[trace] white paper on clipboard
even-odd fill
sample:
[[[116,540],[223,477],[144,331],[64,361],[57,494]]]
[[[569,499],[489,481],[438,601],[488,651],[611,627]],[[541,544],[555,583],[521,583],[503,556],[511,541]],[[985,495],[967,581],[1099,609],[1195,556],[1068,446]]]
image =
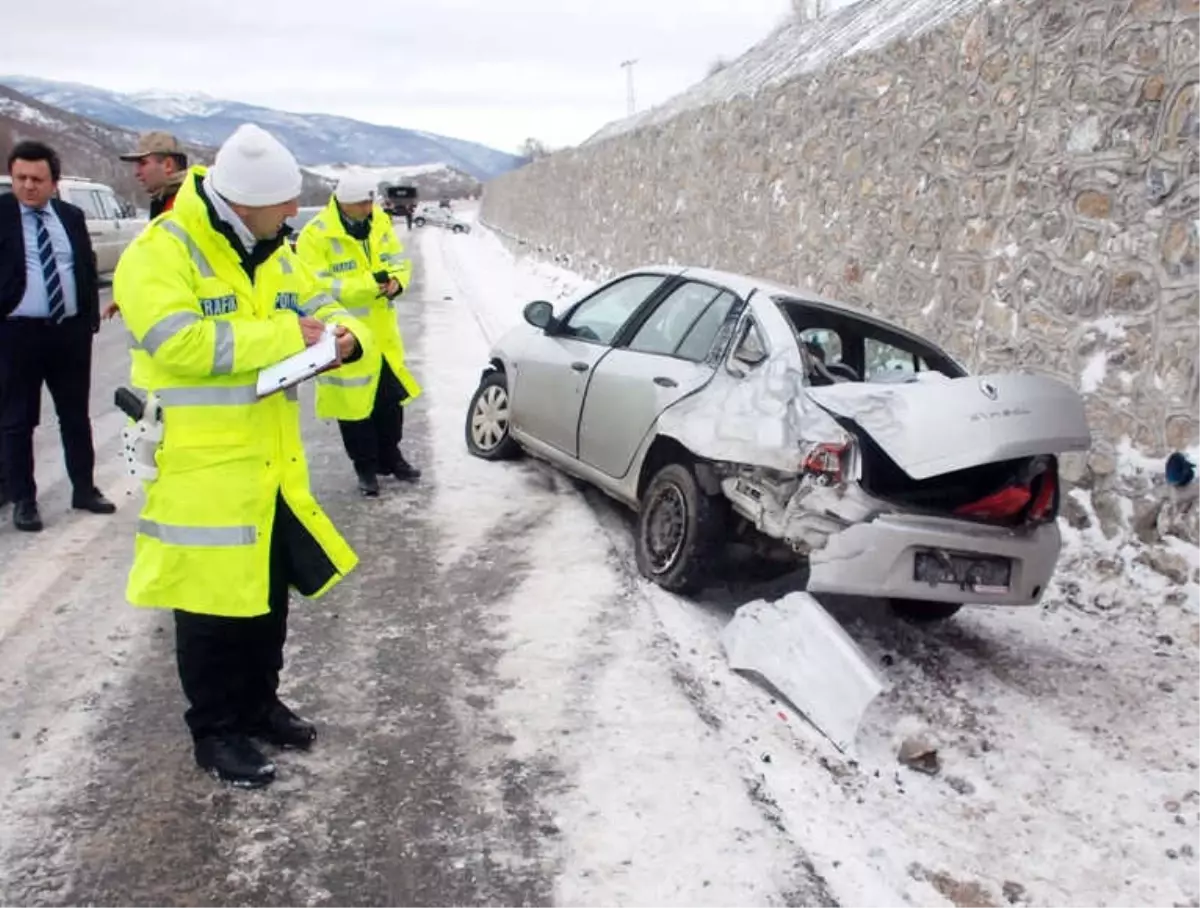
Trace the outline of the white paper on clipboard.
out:
[[[260,370],[257,381],[257,394],[260,398],[295,385],[315,375],[336,361],[338,357],[336,341],[336,336],[330,331],[326,331],[320,341],[300,352],[267,368]]]

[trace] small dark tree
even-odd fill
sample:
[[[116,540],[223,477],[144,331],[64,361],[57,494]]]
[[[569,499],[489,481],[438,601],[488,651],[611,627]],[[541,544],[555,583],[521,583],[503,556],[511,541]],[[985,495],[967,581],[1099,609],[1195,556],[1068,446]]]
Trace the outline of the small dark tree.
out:
[[[527,138],[521,145],[518,151],[520,155],[532,161],[545,157],[550,154],[550,150],[545,143],[538,139],[534,138]]]

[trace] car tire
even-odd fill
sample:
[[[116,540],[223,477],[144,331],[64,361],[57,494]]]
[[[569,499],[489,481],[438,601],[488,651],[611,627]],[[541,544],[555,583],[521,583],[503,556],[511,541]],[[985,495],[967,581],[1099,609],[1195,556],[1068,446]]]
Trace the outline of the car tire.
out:
[[[647,486],[640,503],[636,533],[636,561],[642,575],[669,591],[681,594],[695,593],[704,588],[710,578],[715,557],[724,544],[729,511],[724,498],[707,494],[700,486],[692,469],[684,464],[672,463],[661,468]]]
[[[426,219],[422,217],[418,217],[414,219],[413,224],[418,227],[423,227],[426,223]]]
[[[460,234],[464,232],[464,227],[461,225],[453,225],[452,232]]]
[[[913,624],[932,624],[948,619],[953,616],[962,608],[962,604],[896,598],[892,598],[888,602],[894,614],[906,621]]]
[[[520,447],[509,433],[509,403],[506,374],[501,371],[491,371],[483,379],[472,397],[468,407],[465,428],[466,443],[469,453],[484,460],[495,461],[511,459],[519,455]]]

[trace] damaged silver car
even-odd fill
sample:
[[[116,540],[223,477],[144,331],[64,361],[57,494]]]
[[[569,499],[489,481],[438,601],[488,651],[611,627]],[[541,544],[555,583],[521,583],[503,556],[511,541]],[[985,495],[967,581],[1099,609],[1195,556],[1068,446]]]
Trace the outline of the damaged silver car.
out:
[[[636,553],[640,572],[670,591],[692,593],[718,578],[725,552],[736,542],[808,564],[807,591],[884,598],[911,620],[938,620],[965,604],[1030,605],[1038,602],[1052,576],[1060,551],[1057,455],[1091,446],[1084,405],[1078,392],[1055,379],[1027,374],[968,375],[966,369],[935,344],[866,312],[755,278],[695,268],[659,267],[630,271],[594,289],[556,314],[550,302],[534,301],[524,309],[525,322],[498,341],[468,408],[465,431],[468,450],[483,459],[500,460],[528,451],[637,510]]]

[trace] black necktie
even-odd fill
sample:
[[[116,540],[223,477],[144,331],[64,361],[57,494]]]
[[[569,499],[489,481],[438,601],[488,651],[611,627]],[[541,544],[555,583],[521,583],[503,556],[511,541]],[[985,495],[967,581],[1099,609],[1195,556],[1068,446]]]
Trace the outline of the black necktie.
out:
[[[66,315],[64,298],[61,279],[58,271],[51,239],[45,221],[48,212],[44,209],[36,209],[35,213],[36,217],[36,235],[38,250],[49,306],[49,318],[56,325],[62,322]]]

